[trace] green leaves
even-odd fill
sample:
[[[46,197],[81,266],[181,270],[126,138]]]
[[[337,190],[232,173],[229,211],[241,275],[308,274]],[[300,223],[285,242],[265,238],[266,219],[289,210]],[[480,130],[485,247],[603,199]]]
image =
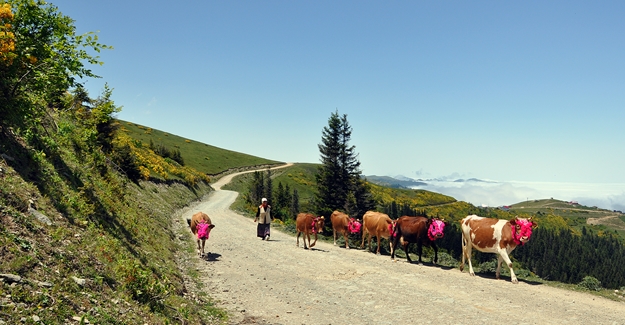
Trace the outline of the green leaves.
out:
[[[0,114],[4,117],[1,123],[20,129],[28,129],[36,126],[37,119],[45,117],[47,108],[58,106],[61,98],[68,89],[79,85],[78,78],[97,77],[86,65],[91,64],[102,64],[98,57],[90,54],[90,52],[100,53],[100,51],[112,47],[99,43],[97,35],[91,33],[77,36],[73,20],[59,12],[57,7],[42,1],[18,0],[7,0],[14,14],[10,26],[10,32],[14,34],[15,46],[6,60],[0,61]]]

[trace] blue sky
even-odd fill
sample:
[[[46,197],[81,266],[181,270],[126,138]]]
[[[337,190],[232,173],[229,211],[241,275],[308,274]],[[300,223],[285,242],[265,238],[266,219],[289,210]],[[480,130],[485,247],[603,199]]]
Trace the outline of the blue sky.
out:
[[[415,179],[453,175],[503,181],[601,183],[625,183],[625,25],[625,1],[159,1],[92,1],[60,0],[51,2],[76,21],[78,32],[99,31],[100,41],[115,48],[100,55],[105,64],[93,70],[104,78],[86,82],[93,98],[100,92],[105,81],[114,89],[113,98],[123,109],[119,118],[227,149],[287,162],[319,162],[318,143],[332,111],[347,115],[353,130],[352,138],[365,175],[404,175]]]

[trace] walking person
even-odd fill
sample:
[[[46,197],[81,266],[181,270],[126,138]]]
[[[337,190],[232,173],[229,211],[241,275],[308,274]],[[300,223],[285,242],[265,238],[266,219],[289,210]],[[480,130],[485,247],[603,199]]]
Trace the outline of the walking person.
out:
[[[263,240],[269,240],[270,234],[270,229],[271,217],[270,213],[271,207],[269,206],[266,198],[262,198],[261,204],[258,208],[254,222],[258,222],[257,229],[257,237],[259,237]]]

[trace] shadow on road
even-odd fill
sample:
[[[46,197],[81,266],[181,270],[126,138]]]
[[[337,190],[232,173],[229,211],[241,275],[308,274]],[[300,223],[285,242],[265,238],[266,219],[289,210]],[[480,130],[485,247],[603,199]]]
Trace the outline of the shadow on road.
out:
[[[497,281],[495,272],[486,272],[482,273],[476,273],[476,276],[478,276],[485,279],[491,279]],[[519,282],[523,282],[530,285],[542,285],[543,283],[535,281],[523,279],[517,277],[517,278]],[[500,280],[502,281],[511,282],[510,276],[500,275]],[[469,275],[468,272],[467,275]]]
[[[210,262],[215,261],[217,261],[221,256],[221,254],[208,252],[203,259]]]

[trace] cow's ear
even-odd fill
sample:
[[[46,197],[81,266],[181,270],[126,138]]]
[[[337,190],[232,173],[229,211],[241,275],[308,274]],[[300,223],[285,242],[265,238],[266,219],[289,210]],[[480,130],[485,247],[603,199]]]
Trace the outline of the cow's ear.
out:
[[[320,219],[323,220],[324,220],[324,216],[321,216]]]
[[[215,225],[214,224],[210,224],[209,227],[211,229],[215,227]]]
[[[532,227],[531,225],[532,229],[537,228],[538,225],[537,224],[534,220],[533,222],[533,215],[532,217],[528,218],[528,223],[529,221],[532,225]]]

